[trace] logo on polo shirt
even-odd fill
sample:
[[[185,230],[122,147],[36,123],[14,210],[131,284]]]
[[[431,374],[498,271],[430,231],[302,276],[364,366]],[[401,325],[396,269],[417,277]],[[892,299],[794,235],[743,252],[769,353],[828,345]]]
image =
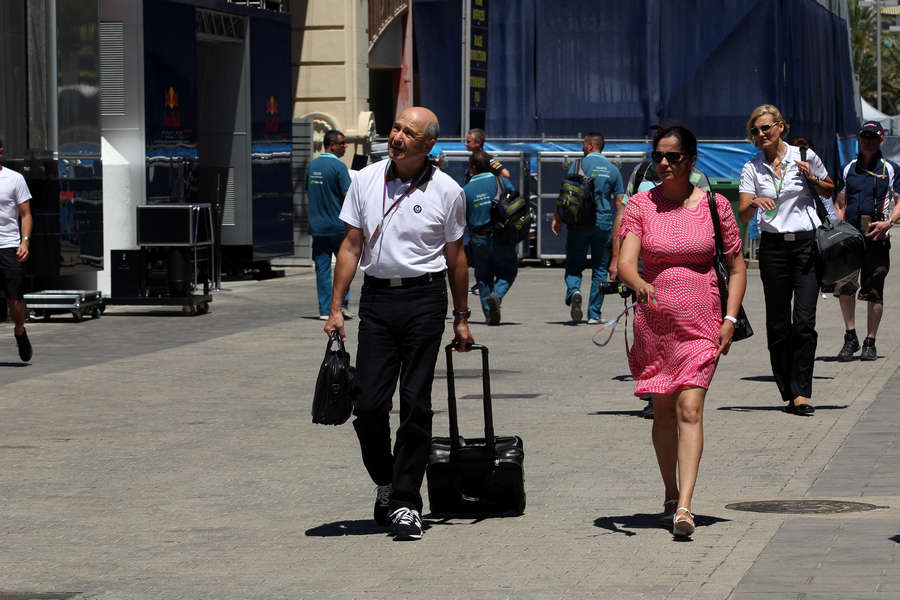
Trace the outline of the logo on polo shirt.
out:
[[[421,206],[417,204],[416,206],[415,204],[413,209],[416,214],[418,214],[422,212],[422,208]]]

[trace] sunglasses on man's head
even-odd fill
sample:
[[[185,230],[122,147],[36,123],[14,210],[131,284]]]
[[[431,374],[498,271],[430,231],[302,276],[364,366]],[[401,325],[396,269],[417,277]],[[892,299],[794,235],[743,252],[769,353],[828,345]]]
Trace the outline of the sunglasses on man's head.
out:
[[[766,132],[774,126],[780,122],[776,121],[775,123],[763,125],[759,127],[752,127],[750,130],[751,135],[755,136],[762,132]]]
[[[859,134],[859,137],[865,139],[879,139],[882,137],[877,134],[878,133],[872,132],[864,132]]]
[[[673,151],[669,152],[653,151],[651,153],[651,157],[654,163],[661,163],[664,157],[670,164],[679,162],[687,155],[683,152],[675,152]]]

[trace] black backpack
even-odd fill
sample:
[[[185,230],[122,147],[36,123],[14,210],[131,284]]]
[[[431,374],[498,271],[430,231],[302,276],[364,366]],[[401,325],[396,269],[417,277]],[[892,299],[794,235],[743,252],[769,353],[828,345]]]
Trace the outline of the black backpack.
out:
[[[596,215],[596,203],[594,199],[594,183],[592,178],[585,174],[582,168],[582,159],[577,159],[575,163],[575,171],[571,174],[567,174],[563,181],[556,206],[556,212],[562,222],[570,226],[590,226],[594,224]]]
[[[526,199],[520,196],[517,191],[507,189],[501,177],[496,176],[498,189],[495,197],[492,201],[491,210],[491,220],[493,227],[493,233],[496,238],[505,243],[515,244],[528,238],[533,218]]]
[[[312,407],[312,423],[331,425],[340,425],[347,421],[357,400],[358,390],[355,379],[356,372],[354,367],[350,365],[350,357],[337,331],[333,331],[330,335],[325,354],[316,383],[314,399]],[[332,346],[336,341],[338,345],[337,350],[332,350]]]

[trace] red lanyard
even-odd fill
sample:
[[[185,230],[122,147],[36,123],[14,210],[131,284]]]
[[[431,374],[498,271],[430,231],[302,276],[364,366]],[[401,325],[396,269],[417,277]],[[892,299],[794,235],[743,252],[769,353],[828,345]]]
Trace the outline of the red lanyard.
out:
[[[383,215],[382,220],[403,200],[415,190],[415,184],[411,182],[409,188],[385,211],[384,208],[386,200],[386,196],[388,180],[388,176],[385,176],[384,186],[383,190],[382,209]]]

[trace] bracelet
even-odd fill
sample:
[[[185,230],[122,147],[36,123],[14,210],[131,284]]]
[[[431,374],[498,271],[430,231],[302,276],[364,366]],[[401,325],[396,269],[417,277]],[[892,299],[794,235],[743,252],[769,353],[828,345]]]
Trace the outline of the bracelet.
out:
[[[731,322],[736,325],[737,323],[737,318],[733,316],[729,315],[726,315],[722,318]]]

